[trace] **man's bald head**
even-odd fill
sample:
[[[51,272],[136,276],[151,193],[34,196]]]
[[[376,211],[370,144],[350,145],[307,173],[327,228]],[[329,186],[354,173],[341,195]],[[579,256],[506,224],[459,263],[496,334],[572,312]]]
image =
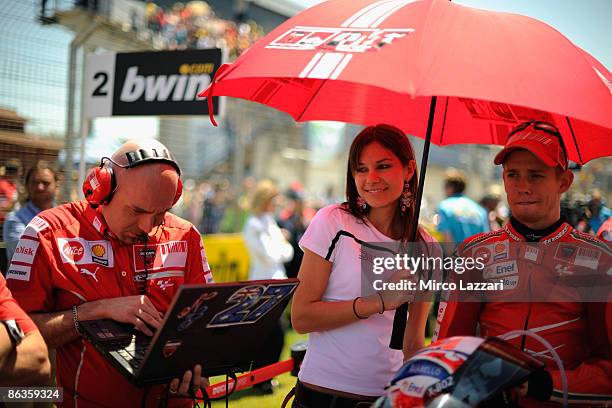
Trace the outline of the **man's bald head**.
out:
[[[114,170],[117,182],[117,189],[110,203],[102,207],[102,212],[111,231],[121,240],[127,243],[133,243],[138,237],[151,232],[153,228],[161,224],[167,211],[173,206],[180,182],[177,164],[172,160],[168,150],[164,145],[155,140],[135,141],[131,140],[123,144],[112,156]]]
[[[143,186],[150,190],[156,190],[159,196],[170,195],[172,199],[171,203],[173,203],[179,181],[179,176],[175,168],[171,164],[160,162],[152,162],[131,168],[121,168],[116,172],[117,184],[117,191],[115,197],[122,190],[127,190],[127,194],[133,194],[138,191],[140,186]],[[172,194],[163,194],[168,191]]]

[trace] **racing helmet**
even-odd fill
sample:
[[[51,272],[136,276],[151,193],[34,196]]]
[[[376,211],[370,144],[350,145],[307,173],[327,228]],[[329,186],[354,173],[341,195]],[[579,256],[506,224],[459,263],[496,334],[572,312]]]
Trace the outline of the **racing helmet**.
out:
[[[419,351],[405,363],[391,380],[384,395],[375,402],[373,408],[427,408],[505,407],[514,406],[514,401],[504,392],[525,382],[535,374],[543,372],[545,367],[543,363],[517,349],[505,341],[495,337],[485,339],[467,336],[455,336],[438,341]]]

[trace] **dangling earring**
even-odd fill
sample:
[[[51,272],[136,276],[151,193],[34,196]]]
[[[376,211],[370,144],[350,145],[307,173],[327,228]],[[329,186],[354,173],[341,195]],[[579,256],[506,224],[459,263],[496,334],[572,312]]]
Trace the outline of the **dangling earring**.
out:
[[[401,194],[399,202],[400,202],[401,212],[402,215],[405,215],[406,210],[411,206],[411,201],[412,194],[409,190],[410,186],[407,180],[404,185],[404,188]]]
[[[367,204],[365,200],[360,196],[358,196],[357,199],[357,205],[360,209],[365,210],[366,210],[367,206]]]

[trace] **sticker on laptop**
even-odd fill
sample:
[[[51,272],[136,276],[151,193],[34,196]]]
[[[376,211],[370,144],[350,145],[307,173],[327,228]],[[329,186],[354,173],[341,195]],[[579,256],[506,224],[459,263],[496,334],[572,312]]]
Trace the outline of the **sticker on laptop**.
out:
[[[296,285],[293,284],[272,284],[268,285],[251,285],[238,289],[225,302],[231,306],[216,314],[207,325],[208,328],[214,328],[250,324],[257,322],[263,316],[273,309],[277,304],[290,295]]]
[[[181,346],[183,342],[182,340],[174,339],[170,339],[164,344],[162,352],[164,357],[167,358],[171,357]]]
[[[203,303],[214,298],[218,295],[218,292],[214,291],[205,293],[199,296],[191,305],[184,308],[177,314],[177,318],[179,322],[176,329],[180,332],[187,330],[190,327],[198,320],[205,315],[207,310],[208,310],[208,306],[204,305]]]

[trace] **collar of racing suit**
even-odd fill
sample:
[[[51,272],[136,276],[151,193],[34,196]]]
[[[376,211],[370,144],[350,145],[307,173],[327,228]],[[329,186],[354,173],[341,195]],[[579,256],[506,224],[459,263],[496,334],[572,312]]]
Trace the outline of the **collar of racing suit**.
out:
[[[87,219],[98,232],[107,239],[111,239],[122,245],[124,244],[112,233],[99,209],[99,207],[95,209],[89,205],[85,210],[84,214]]]
[[[515,218],[511,216],[509,221],[514,230],[524,237],[527,242],[538,242],[543,238],[551,234],[561,226],[567,220],[562,216],[554,223],[548,227],[538,230],[532,229],[528,227],[520,222]]]
[[[120,245],[132,245],[123,242],[111,231],[106,222],[103,216],[100,211],[99,207],[95,209],[88,204],[84,212],[85,217],[98,232],[107,239],[111,239]],[[158,233],[160,229],[164,225],[162,222],[162,225],[158,225],[153,234],[147,237],[154,240],[158,239]],[[153,241],[147,240],[150,245]],[[143,241],[138,241],[141,243]],[[162,233],[163,235],[163,228]]]

